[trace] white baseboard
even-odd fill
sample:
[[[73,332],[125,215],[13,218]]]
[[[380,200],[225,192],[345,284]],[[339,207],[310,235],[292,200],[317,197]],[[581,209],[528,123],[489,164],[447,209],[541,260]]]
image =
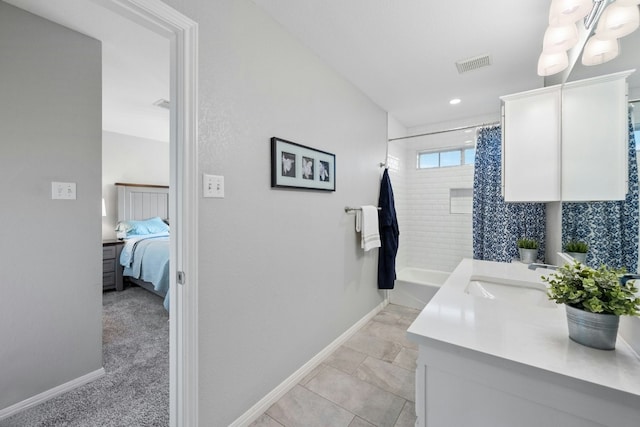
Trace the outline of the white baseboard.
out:
[[[329,356],[377,314],[388,304],[388,300],[386,299],[380,304],[327,346],[315,356],[269,393],[246,412],[232,423],[229,427],[247,427],[264,413],[270,407],[275,403]]]
[[[0,411],[0,420],[7,418],[21,411],[37,405],[95,380],[105,375],[104,367],[97,370],[60,385],[10,406],[1,410]]]

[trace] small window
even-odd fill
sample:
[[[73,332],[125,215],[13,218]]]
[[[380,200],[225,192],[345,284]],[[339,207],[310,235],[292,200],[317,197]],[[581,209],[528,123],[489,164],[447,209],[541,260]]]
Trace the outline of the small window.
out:
[[[460,149],[434,152],[422,152],[418,153],[418,168],[421,169],[446,167],[466,165],[473,165],[475,162],[475,148]]]
[[[461,154],[462,154],[460,150],[452,151],[440,152],[440,167],[455,166],[459,166],[461,163]]]
[[[475,164],[475,148],[469,148],[464,150],[464,164],[467,165],[471,165]]]
[[[419,153],[419,159],[418,166],[420,169],[429,168],[439,168],[439,153]]]

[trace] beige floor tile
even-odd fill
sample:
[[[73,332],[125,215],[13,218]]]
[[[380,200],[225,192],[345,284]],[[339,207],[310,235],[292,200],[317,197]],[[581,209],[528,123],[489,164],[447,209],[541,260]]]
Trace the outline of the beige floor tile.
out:
[[[334,368],[327,367],[309,382],[306,387],[314,392],[346,409],[378,427],[393,427],[404,405],[405,400],[397,396]]]
[[[329,426],[336,427],[348,427],[355,415],[345,409],[311,391],[301,386],[297,385],[278,401],[268,409],[267,415],[286,427],[325,427]],[[317,375],[322,375],[322,371]]]
[[[304,385],[307,383],[323,368],[324,365],[325,364],[321,363],[317,366],[299,382],[299,384]]]
[[[350,427],[377,427],[372,424],[366,421],[361,418],[356,416],[349,426]]]
[[[405,317],[415,319],[421,311],[419,310],[408,307],[403,306],[394,304],[388,304],[383,311],[386,311],[399,314]]]
[[[406,403],[394,427],[415,427],[416,419],[415,411],[415,407],[414,403],[410,402],[406,402]]]
[[[402,345],[397,343],[373,336],[361,331],[357,331],[344,345],[347,347],[365,354],[382,360],[393,361],[402,349]]]
[[[406,328],[398,325],[391,325],[374,321],[369,321],[360,332],[373,336],[377,338],[392,341],[405,347],[410,348],[417,349],[417,345],[408,339],[406,335]]]
[[[341,346],[325,360],[325,364],[341,370],[349,374],[353,374],[361,363],[367,358],[367,355],[346,346]]]
[[[399,396],[407,400],[415,401],[415,372],[396,366],[390,363],[373,358],[369,357],[358,367],[355,377],[375,386]]]
[[[250,423],[249,427],[284,427],[279,423],[274,420],[266,414],[263,414],[255,421],[251,424]]]
[[[397,325],[400,320],[402,319],[402,315],[398,313],[391,312],[382,310],[384,311],[379,312],[376,316],[374,316],[372,320],[393,325]]]
[[[393,364],[412,371],[415,372],[416,368],[416,363],[418,355],[418,351],[414,349],[403,348],[393,361]]]

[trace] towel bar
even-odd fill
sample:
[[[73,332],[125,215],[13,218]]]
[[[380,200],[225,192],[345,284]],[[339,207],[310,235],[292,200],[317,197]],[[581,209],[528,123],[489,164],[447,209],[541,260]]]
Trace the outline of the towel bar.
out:
[[[346,213],[349,213],[358,210],[362,210],[362,208],[346,207],[344,209]],[[376,208],[379,210],[381,210],[381,208],[379,207]]]

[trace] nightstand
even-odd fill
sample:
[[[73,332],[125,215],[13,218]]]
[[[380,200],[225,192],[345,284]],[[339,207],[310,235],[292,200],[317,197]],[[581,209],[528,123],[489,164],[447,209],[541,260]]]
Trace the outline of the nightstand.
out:
[[[103,240],[103,291],[106,290],[115,289],[119,291],[123,291],[123,269],[119,261],[124,242],[119,240]]]

